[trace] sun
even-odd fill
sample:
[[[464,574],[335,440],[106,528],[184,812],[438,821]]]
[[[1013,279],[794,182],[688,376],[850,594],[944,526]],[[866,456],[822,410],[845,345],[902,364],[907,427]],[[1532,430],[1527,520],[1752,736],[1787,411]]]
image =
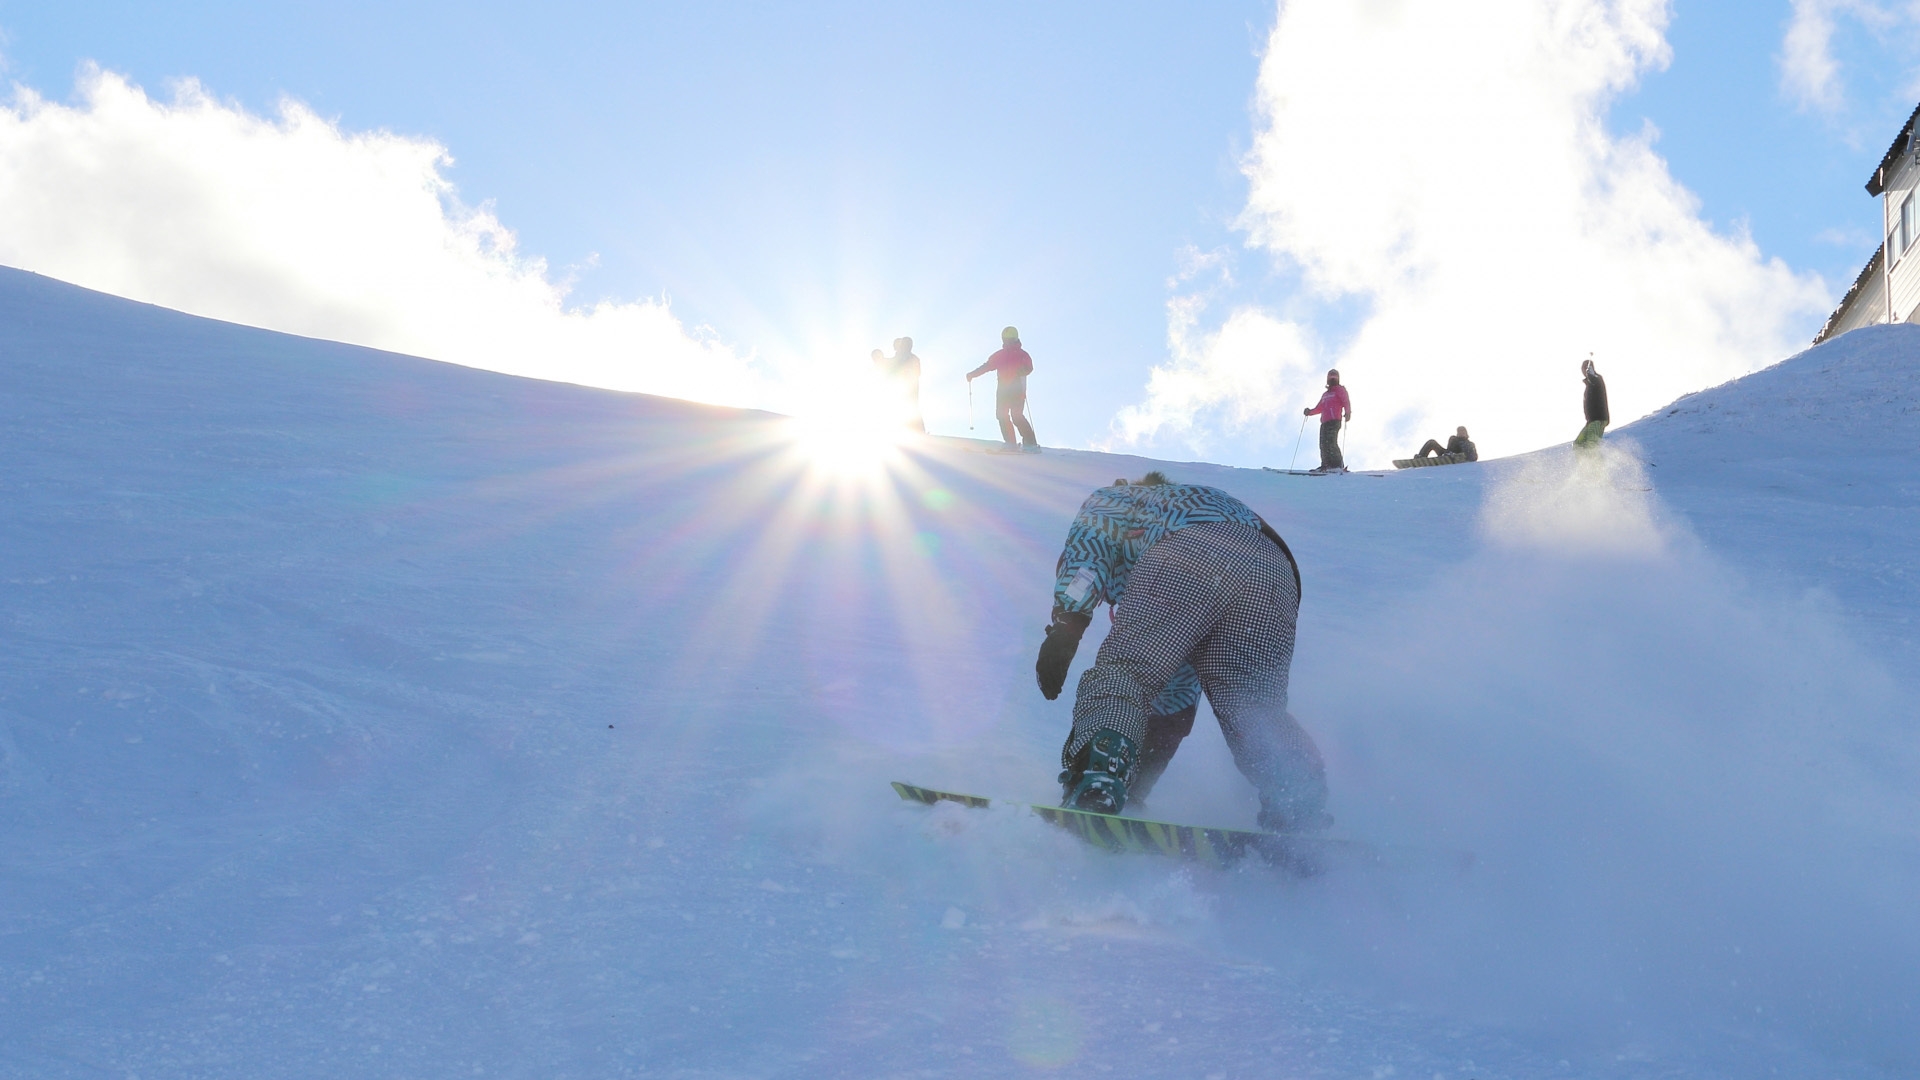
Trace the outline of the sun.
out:
[[[828,480],[880,479],[900,464],[905,444],[914,436],[901,406],[879,387],[855,385],[830,400],[811,401],[788,421],[786,434],[793,452],[808,471]]]

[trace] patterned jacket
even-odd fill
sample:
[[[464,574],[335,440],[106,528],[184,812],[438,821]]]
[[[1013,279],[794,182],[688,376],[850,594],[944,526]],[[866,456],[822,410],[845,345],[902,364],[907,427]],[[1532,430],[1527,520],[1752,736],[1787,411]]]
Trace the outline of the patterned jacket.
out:
[[[1130,571],[1147,549],[1167,534],[1192,525],[1222,521],[1243,523],[1274,538],[1292,563],[1291,553],[1259,516],[1238,499],[1216,488],[1191,484],[1119,485],[1098,489],[1084,501],[1071,527],[1057,565],[1054,595],[1056,609],[1090,615],[1102,601],[1115,605],[1123,598]]]

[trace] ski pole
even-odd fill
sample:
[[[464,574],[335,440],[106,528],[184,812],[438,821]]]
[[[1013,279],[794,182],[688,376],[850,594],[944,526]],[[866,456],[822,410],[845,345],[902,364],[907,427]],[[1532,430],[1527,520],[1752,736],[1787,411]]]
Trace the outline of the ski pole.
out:
[[[974,413],[972,389],[972,378],[967,380],[967,392],[969,407],[969,431],[974,430]]]
[[[1302,423],[1296,439],[1296,446],[1289,464],[1289,472],[1294,471],[1297,465],[1297,455],[1301,440],[1303,437],[1305,424],[1307,419],[1304,414]]]

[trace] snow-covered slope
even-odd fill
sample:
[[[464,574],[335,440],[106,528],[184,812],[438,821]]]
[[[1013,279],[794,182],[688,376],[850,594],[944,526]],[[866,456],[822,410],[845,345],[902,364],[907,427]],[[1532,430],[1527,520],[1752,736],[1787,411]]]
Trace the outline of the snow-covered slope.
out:
[[[1239,493],[1288,535],[1306,577],[1294,705],[1328,752],[1341,830],[1381,842],[1476,852],[1470,874],[1417,866],[1294,882],[1258,869],[1219,875],[1095,852],[1021,814],[904,806],[885,786],[894,778],[1045,799],[1068,712],[1031,688],[1055,547],[1085,490],[1155,463],[1084,452],[1008,458],[938,439],[883,460],[780,419],[523,380],[190,318],[0,271],[1,584],[7,595],[0,714],[0,1077],[563,1076],[1903,1076],[1920,1069],[1920,862],[1907,619],[1914,538],[1913,327],[1858,333],[1631,428],[1651,466],[1620,452],[1580,465],[1562,449],[1480,467],[1319,480],[1178,463],[1170,471]],[[1244,825],[1253,803],[1205,719],[1156,794],[1155,814]]]
[[[1910,538],[1920,536],[1920,325],[1870,326],[1736,382],[1688,396],[1626,430],[1645,446],[1665,498],[1688,509],[1703,537],[1784,586],[1812,580],[1830,591],[1908,664],[1919,662],[1920,635],[1909,622],[1920,610],[1920,576]]]

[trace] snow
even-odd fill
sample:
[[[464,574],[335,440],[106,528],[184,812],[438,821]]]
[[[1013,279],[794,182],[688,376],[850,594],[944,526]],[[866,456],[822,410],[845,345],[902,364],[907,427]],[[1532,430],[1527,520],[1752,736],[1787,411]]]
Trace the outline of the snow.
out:
[[[203,320],[0,271],[1,582],[7,659],[0,676],[0,1077],[612,1076],[1895,1077],[1920,1071],[1920,760],[1912,709],[1920,473],[1920,326],[1864,329],[1616,431],[1598,459],[1560,448],[1474,466],[1319,479],[1071,451],[1005,457],[953,438],[845,455],[825,469],[784,419],[510,377]],[[889,779],[1045,801],[1070,704],[1041,700],[1030,675],[1060,537],[1087,489],[1153,467],[1234,491],[1287,535],[1305,576],[1294,708],[1328,753],[1339,832],[1416,851],[1473,851],[1471,870],[1417,861],[1298,882],[1257,867],[1221,874],[1097,851],[1021,812],[901,803]],[[1255,806],[1205,715],[1150,808],[1159,817],[1246,826]]]

